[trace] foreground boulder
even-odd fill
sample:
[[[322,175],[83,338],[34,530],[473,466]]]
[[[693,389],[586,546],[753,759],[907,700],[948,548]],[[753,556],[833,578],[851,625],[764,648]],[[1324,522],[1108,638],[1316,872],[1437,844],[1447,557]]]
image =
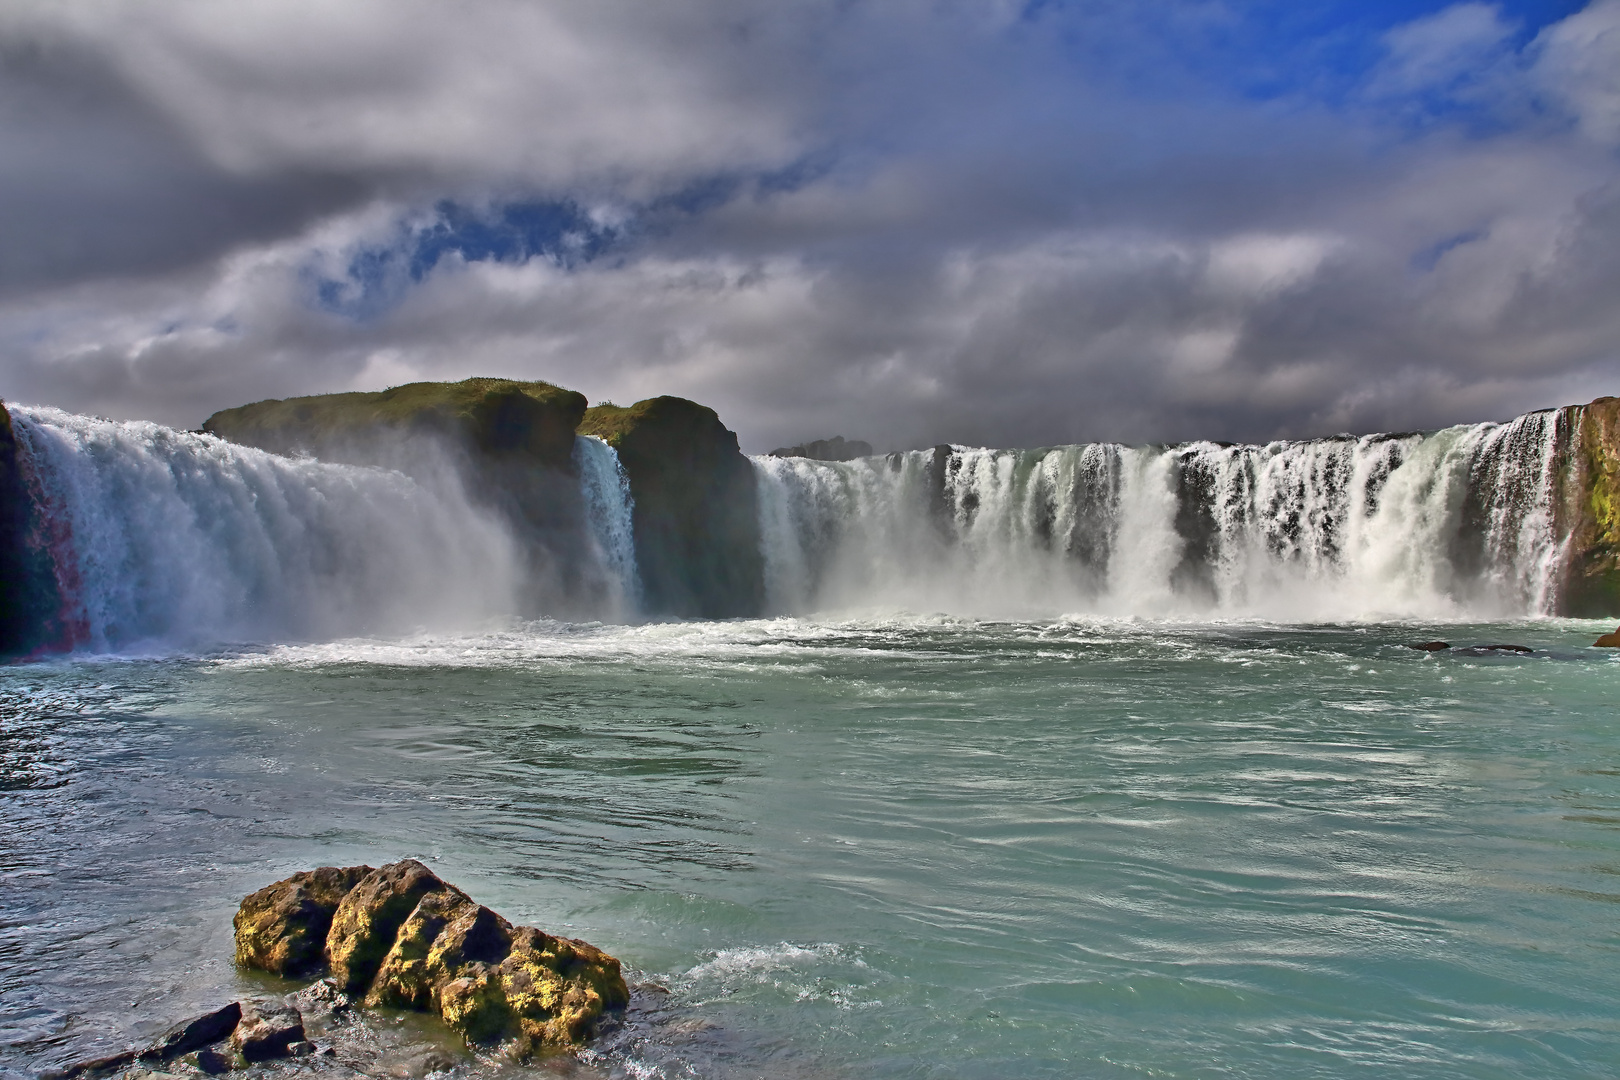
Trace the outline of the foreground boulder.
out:
[[[313,927],[327,925],[318,963],[330,966],[335,986],[372,1004],[436,1012],[471,1045],[505,1044],[514,1056],[525,1057],[542,1048],[578,1046],[591,1036],[605,1011],[622,1009],[630,998],[617,960],[584,942],[550,935],[531,927],[517,927],[439,878],[418,861],[406,860],[383,867],[325,868],[301,873],[246,897],[236,919],[238,963],[285,974],[287,957],[305,957]]]
[[[1616,648],[1620,648],[1620,627],[1615,632],[1607,633],[1599,637],[1594,643],[1594,647]]]

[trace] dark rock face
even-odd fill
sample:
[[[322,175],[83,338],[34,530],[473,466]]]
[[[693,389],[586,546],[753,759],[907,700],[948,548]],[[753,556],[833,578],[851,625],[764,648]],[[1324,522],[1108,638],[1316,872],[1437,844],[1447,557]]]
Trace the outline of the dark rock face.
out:
[[[436,1011],[471,1044],[506,1043],[520,1057],[543,1047],[578,1045],[590,1037],[605,1010],[622,1009],[629,999],[618,961],[588,944],[511,924],[411,859],[364,873],[341,898],[331,916],[324,956],[331,966],[335,988],[362,997],[366,1004]],[[245,899],[238,920],[238,957],[249,967],[262,950],[241,943],[245,926],[256,941],[284,941],[303,933],[304,921],[279,932],[267,924],[275,911],[300,919],[299,905],[266,903],[260,898],[309,893],[308,880],[333,869],[327,868],[281,881]],[[349,871],[334,871],[324,879],[340,885]]]
[[[237,946],[236,963],[286,976],[298,976],[325,966],[325,946],[334,915],[343,898],[374,868],[360,866],[347,868],[325,867],[301,873],[258,891],[244,899],[233,921]]]
[[[30,492],[10,414],[0,402],[0,659],[71,647],[61,620],[61,597],[39,511]]]
[[[601,437],[615,448],[628,477],[634,502],[634,538],[646,607],[650,613],[711,618],[759,615],[764,603],[764,569],[759,544],[756,482],[752,464],[740,451],[735,433],[726,428],[712,409],[681,398],[660,396],[626,408],[604,404],[587,410],[580,432]]]
[[[799,457],[825,461],[846,461],[874,455],[873,446],[862,440],[845,440],[841,435],[823,440],[814,440],[804,444],[772,450],[769,456],[780,457]]]
[[[240,1003],[232,1002],[227,1006],[173,1027],[168,1033],[138,1056],[144,1060],[166,1060],[207,1047],[228,1037],[236,1030],[244,1014]]]

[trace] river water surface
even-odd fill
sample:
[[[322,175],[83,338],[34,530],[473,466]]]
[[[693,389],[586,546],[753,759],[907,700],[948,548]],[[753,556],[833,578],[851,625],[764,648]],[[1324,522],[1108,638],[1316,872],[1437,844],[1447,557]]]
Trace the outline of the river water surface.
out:
[[[1583,1077],[1620,1075],[1620,656],[1588,647],[1601,625],[1548,619],[1499,624],[1301,626],[1072,620],[1014,623],[888,618],[603,626],[533,623],[479,635],[238,649],[209,655],[72,659],[0,669],[0,1066],[18,1076],[129,1043],[192,1011],[265,986],[232,970],[230,917],[242,895],[302,867],[417,858],[509,918],[589,940],[622,958],[633,981],[658,984],[583,1068],[625,1077]],[[1458,644],[1525,643],[1534,655],[1427,655],[1403,645],[1437,636]]]

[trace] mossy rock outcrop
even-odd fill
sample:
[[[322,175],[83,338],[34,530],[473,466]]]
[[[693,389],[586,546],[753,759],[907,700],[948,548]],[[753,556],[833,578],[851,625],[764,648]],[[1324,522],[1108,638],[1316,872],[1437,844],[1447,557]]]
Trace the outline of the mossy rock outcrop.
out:
[[[588,943],[514,925],[445,882],[414,859],[382,867],[322,868],[295,875],[246,897],[235,921],[239,964],[287,974],[286,957],[304,957],[319,925],[327,927],[316,965],[297,965],[303,975],[329,964],[336,985],[370,1004],[436,1012],[471,1045],[501,1045],[519,1059],[545,1048],[578,1046],[590,1039],[605,1011],[622,1009],[630,998],[617,960]]]
[[[432,435],[446,437],[482,455],[519,457],[530,463],[571,471],[574,433],[588,405],[583,395],[548,383],[489,378],[472,378],[453,383],[424,382],[408,384],[377,392],[357,392],[263,401],[217,412],[204,423],[203,430],[238,443],[285,454],[305,452],[330,460],[373,463],[376,443],[401,435]]]
[[[647,610],[651,613],[710,618],[756,616],[764,609],[764,572],[757,515],[756,479],[752,463],[741,453],[736,435],[725,427],[714,410],[683,398],[662,396],[624,407],[605,404],[587,409],[579,433],[601,437],[615,448],[628,478],[634,503],[633,526],[638,565]]]
[[[1560,437],[1566,459],[1563,463],[1560,532],[1568,537],[1556,613],[1576,617],[1620,616],[1620,397],[1601,397],[1584,406],[1571,406],[1559,411]]]

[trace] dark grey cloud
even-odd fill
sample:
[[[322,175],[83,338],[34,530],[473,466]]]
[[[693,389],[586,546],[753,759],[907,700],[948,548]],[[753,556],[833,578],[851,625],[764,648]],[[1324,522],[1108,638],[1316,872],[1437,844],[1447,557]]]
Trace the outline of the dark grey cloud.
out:
[[[0,218],[11,237],[0,272],[0,394],[190,426],[214,409],[252,399],[483,373],[544,377],[614,401],[675,392],[714,404],[753,450],[838,433],[896,447],[946,440],[1009,445],[1092,439],[1258,438],[1433,426],[1573,401],[1620,389],[1620,87],[1620,0],[1601,0],[1536,33],[1490,5],[1459,4],[1395,27],[1369,45],[1382,60],[1318,93],[1310,82],[1262,96],[1181,56],[1174,47],[1216,32],[1222,10],[1205,5],[973,5],[941,2],[726,4],[339,3],[19,5],[0,18],[7,140],[24,151],[0,166]]]

